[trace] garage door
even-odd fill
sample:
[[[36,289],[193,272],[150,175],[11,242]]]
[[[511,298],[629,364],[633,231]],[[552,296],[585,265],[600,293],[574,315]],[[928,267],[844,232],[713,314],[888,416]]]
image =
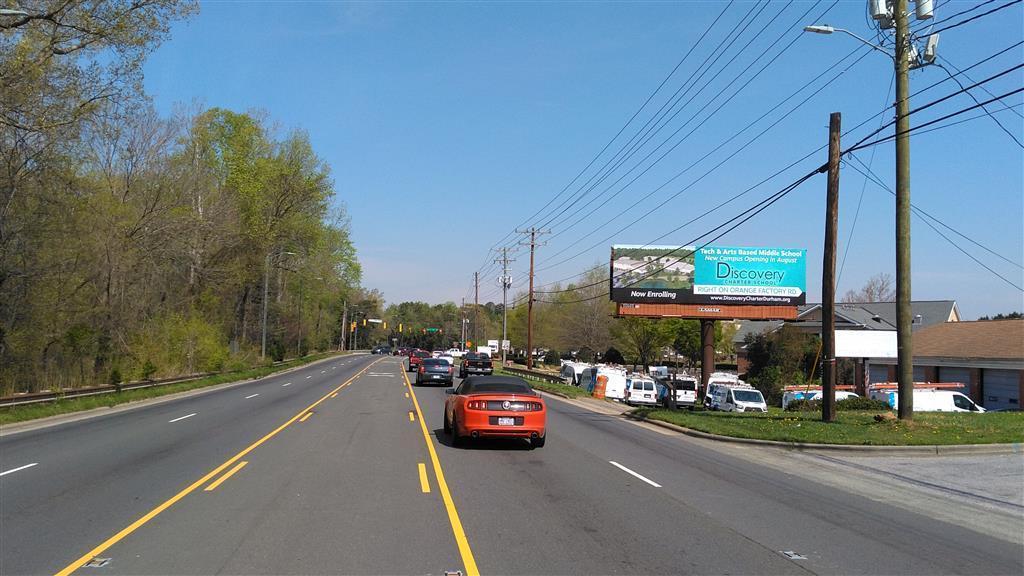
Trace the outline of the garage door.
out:
[[[959,383],[964,385],[958,390],[969,397],[970,369],[958,367],[938,367],[938,380],[942,383]]]
[[[869,383],[884,383],[889,381],[888,374],[888,365],[882,365],[872,364],[869,368]]]
[[[982,393],[983,399],[982,404],[986,409],[1011,408],[1020,408],[1019,371],[1013,370],[983,369],[982,374]]]

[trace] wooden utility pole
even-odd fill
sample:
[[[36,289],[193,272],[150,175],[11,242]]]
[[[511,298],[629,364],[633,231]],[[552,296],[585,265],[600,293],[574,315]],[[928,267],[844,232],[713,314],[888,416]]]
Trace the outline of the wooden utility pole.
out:
[[[502,263],[502,275],[499,279],[502,285],[503,300],[502,313],[502,339],[499,345],[502,352],[502,366],[505,366],[507,351],[504,344],[507,339],[507,292],[511,285],[511,279],[508,272],[508,264],[515,260],[508,257],[508,253],[509,247],[501,247],[502,257],[494,262]]]
[[[896,0],[893,12],[895,29],[896,141],[896,304],[898,373],[898,417],[902,420],[910,420],[913,416],[913,387],[912,323],[911,304],[910,188],[909,81],[908,73],[911,50],[910,33],[907,13],[908,0]]]
[[[537,245],[536,239],[539,234],[549,233],[545,230],[539,230],[534,227],[532,227],[527,230],[517,230],[518,233],[529,234],[530,239],[528,243],[520,243],[530,247],[529,287],[528,302],[527,348],[527,369],[532,369],[533,365],[533,351],[532,328],[533,313],[534,293],[534,260],[535,248]]]
[[[822,422],[832,422],[835,418],[836,355],[835,350],[835,274],[838,216],[838,200],[839,194],[841,113],[835,112],[830,115],[829,132],[829,147],[827,181],[827,192],[822,275],[822,331],[821,335],[823,357],[822,380]]]
[[[474,280],[475,290],[473,324],[472,336],[474,341],[478,341],[479,339],[478,329],[479,323],[479,271],[474,272]]]

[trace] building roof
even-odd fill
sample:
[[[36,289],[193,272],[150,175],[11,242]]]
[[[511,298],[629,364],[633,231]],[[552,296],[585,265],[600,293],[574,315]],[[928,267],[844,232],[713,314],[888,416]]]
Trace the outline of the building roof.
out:
[[[938,301],[911,301],[911,313],[914,320],[914,326],[915,330],[934,325],[949,322],[956,322],[960,320],[960,315],[955,300],[942,300]],[[895,302],[870,302],[854,304],[879,316],[887,322],[895,326],[896,322],[896,309]]]
[[[915,332],[913,338],[913,357],[996,359],[1024,360],[1024,319],[1004,320],[948,322],[925,327]]]

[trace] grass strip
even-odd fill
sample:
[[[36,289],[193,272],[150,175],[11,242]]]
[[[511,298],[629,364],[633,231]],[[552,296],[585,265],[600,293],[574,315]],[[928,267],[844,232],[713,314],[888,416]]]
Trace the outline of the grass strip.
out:
[[[325,352],[270,366],[261,366],[239,371],[209,376],[195,380],[151,387],[77,398],[61,399],[50,402],[45,402],[0,408],[0,425],[4,425],[58,415],[88,410],[101,407],[111,407],[121,404],[138,401],[225,383],[261,378],[280,371],[314,362],[338,354],[334,352]]]
[[[546,392],[563,395],[571,398],[586,397],[590,396],[586,389],[579,387],[556,383],[549,382],[516,373],[504,371],[501,367],[496,367],[494,373],[523,378],[528,381],[533,388]]]
[[[784,412],[777,408],[770,408],[768,414],[756,414],[654,409],[639,409],[633,413],[638,416],[667,422],[702,432],[734,437],[788,442],[856,445],[945,445],[1011,443],[1024,443],[1024,413],[1018,412],[983,413],[955,413],[917,412],[911,421],[887,420],[877,423],[872,412],[839,411],[834,423],[821,422],[819,412]]]

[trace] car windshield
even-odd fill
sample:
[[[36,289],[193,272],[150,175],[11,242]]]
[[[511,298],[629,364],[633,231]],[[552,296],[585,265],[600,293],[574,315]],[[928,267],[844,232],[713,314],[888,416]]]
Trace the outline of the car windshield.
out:
[[[759,403],[764,402],[760,392],[753,390],[734,390],[734,396],[736,400],[740,402]]]

